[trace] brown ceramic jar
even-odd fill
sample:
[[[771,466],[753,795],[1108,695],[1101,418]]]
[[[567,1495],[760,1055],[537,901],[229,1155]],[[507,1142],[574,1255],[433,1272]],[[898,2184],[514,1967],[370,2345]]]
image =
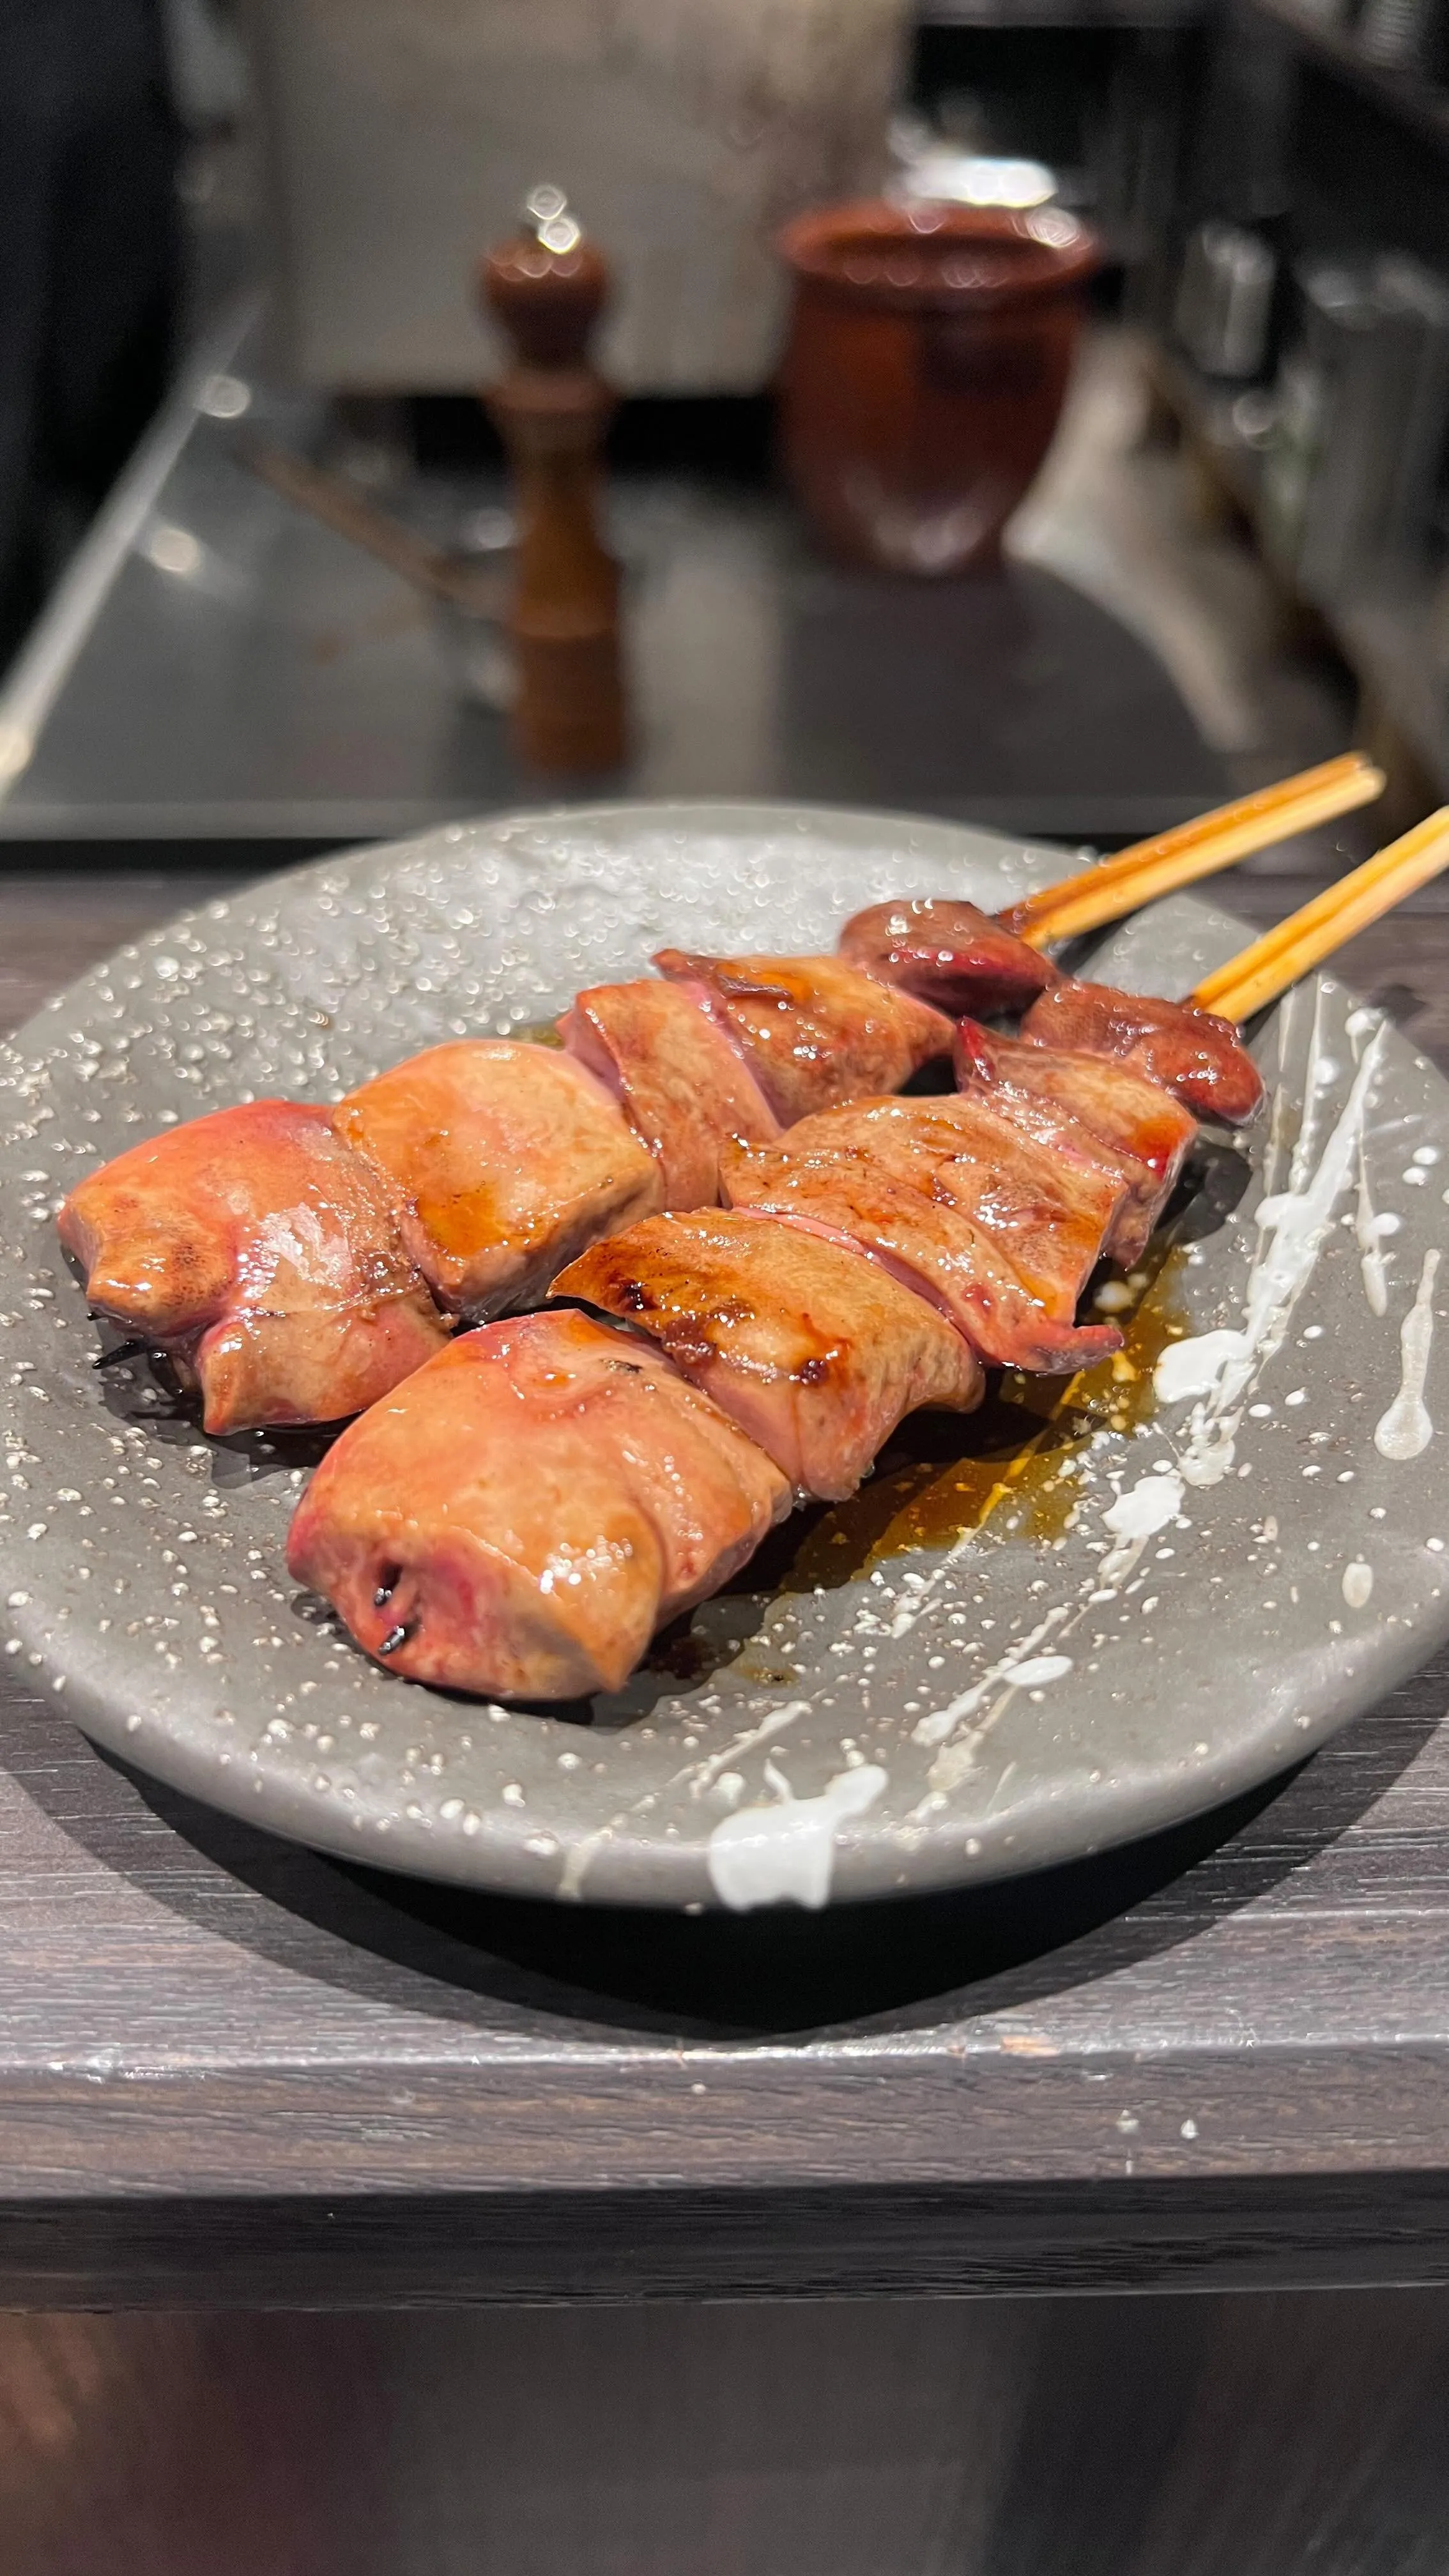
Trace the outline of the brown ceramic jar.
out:
[[[1014,210],[933,204],[900,209],[881,200],[828,208],[800,217],[783,232],[779,245],[795,279],[794,313],[781,378],[784,457],[796,493],[822,537],[845,558],[889,570],[939,577],[995,561],[1004,525],[1037,474],[1056,427],[1073,355],[1082,288],[1099,263],[1099,247],[1089,230],[1060,209]]]

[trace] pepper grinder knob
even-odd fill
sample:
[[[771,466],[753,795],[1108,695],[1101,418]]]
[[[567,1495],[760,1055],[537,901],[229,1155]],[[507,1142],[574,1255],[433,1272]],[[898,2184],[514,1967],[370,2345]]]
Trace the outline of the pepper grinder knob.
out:
[[[615,398],[588,360],[589,339],[610,287],[607,264],[582,234],[560,189],[540,186],[526,200],[524,231],[494,248],[480,265],[481,297],[512,343],[513,363],[484,400],[509,450],[519,531],[514,588],[505,619],[514,650],[519,684],[512,717],[515,746],[525,764],[544,771],[584,773],[615,769],[626,755],[627,726],[619,630],[619,572],[597,533],[597,500],[602,442]]]

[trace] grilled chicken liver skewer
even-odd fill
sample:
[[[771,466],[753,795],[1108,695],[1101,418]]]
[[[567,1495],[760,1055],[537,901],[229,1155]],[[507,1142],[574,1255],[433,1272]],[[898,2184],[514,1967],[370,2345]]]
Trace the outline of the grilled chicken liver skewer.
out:
[[[1262,1096],[1262,1082],[1232,1023],[1190,1001],[1176,1002],[1067,977],[972,904],[948,899],[916,898],[855,915],[841,932],[841,951],[919,998],[978,1020],[1003,1012],[1023,1010],[1022,1034],[1042,1046],[1105,1056],[1128,1064],[1169,1090],[1198,1115],[1239,1124],[1252,1114]],[[1013,974],[1012,950],[1031,963]]]
[[[952,1023],[917,998],[834,959],[712,959],[662,952],[671,981],[594,988],[563,1019],[564,1052],[502,1040],[462,1040],[426,1052],[353,1092],[332,1113],[271,1103],[265,1119],[228,1111],[179,1129],[92,1175],[66,1203],[62,1239],[86,1263],[92,1304],[170,1354],[203,1394],[205,1428],[218,1434],[255,1424],[339,1419],[375,1400],[423,1359],[445,1327],[427,1315],[427,1291],[445,1316],[486,1319],[534,1302],[570,1257],[653,1211],[716,1203],[722,1166],[742,1149],[765,1150],[787,1125],[899,1082],[952,1047]],[[1077,1004],[1069,1029],[1101,1032],[1128,1062],[1187,1065],[1189,1096],[1236,1115],[1261,1086],[1227,1025],[1195,1012],[1188,1046],[1171,1026],[1172,1006],[1116,1000],[1101,988],[1057,984],[1040,994],[1027,1018],[1030,1037],[1063,992]],[[1009,1275],[993,1286],[991,1252],[959,1194],[952,1213],[936,1208],[929,1251],[916,1220],[908,1261],[964,1276],[975,1313],[998,1319],[982,1346],[993,1362],[1013,1353],[1027,1366],[1078,1366],[1086,1347],[1058,1300],[1034,1342],[1013,1317],[1021,1301]],[[999,1084],[989,1119],[976,1115],[976,1162],[1033,1145],[1080,1164],[1086,1152],[1077,1108],[1021,1081]],[[796,1158],[786,1185],[798,1209],[823,1224],[841,1222],[835,1183]],[[881,1204],[873,1222],[883,1245],[897,1239],[891,1207]],[[206,1285],[162,1294],[161,1270]],[[889,1201],[900,1182],[881,1164],[873,1179]],[[394,1247],[396,1279],[378,1252],[378,1227]],[[1132,1204],[1151,1200],[1150,1174],[1138,1173]],[[1125,1213],[1112,1247],[1133,1258]],[[305,1174],[294,1145],[309,1138]]]
[[[1011,1240],[1015,1258],[1000,1254],[1038,1337],[1085,1276],[1093,1232],[1059,1208],[1060,1246],[1052,1245],[1041,1159],[1019,1158],[1016,1192],[967,1179],[946,1112],[1055,1110],[1080,1132],[1057,1131],[1058,1195],[1084,1194],[1095,1169],[1100,1242],[1151,1222],[1172,1184],[1185,1138],[1179,1105],[1130,1066],[963,1030],[959,1103],[884,1100],[812,1118],[782,1145],[727,1147],[720,1176],[730,1196],[759,1177],[789,1212],[659,1216],[579,1258],[556,1284],[627,1317],[631,1353],[643,1328],[679,1376],[789,1488],[840,1493],[911,1403],[973,1401],[973,1379],[950,1373],[919,1319],[932,1308],[981,1356],[1002,1315],[925,1256],[924,1239],[879,1233],[861,1124],[886,1138],[875,1158],[896,1188],[891,1225],[941,1206],[975,1231],[973,1256]],[[473,1691],[543,1697],[617,1682],[655,1623],[709,1587],[698,1568],[744,1562],[739,1501],[691,1521],[687,1569],[670,1575],[667,1546],[679,1497],[677,1446],[663,1405],[631,1422],[603,1477],[590,1444],[583,1350],[596,1374],[607,1365],[599,1325],[551,1314],[524,1326],[490,1325],[429,1364],[340,1438],[295,1518],[288,1560],[297,1577],[329,1592],[362,1644],[401,1671]],[[450,1368],[505,1369],[522,1335],[540,1364],[483,1423],[502,1455],[496,1474],[457,1452]],[[1348,882],[1353,924],[1449,862],[1449,810]],[[1216,999],[1240,988],[1261,1002],[1329,951],[1313,907],[1306,926],[1290,924],[1217,979]],[[841,1224],[804,1212],[790,1187],[798,1167],[831,1174]],[[881,1274],[923,1293],[897,1313],[881,1311]],[[616,1540],[620,1488],[647,1526]],[[414,1608],[384,1630],[377,1624],[404,1597]],[[575,1489],[596,1495],[592,1509],[573,1510]]]
[[[1018,1094],[1056,1102],[1104,1142],[1145,1166],[1162,1188],[1159,1208],[1172,1186],[1198,1122],[1173,1094],[1138,1068],[1100,1055],[1027,1043],[963,1018],[958,1024],[954,1051],[957,1085],[963,1093],[985,1084],[999,1107]],[[1112,1247],[1129,1264],[1136,1253],[1118,1237]]]
[[[136,1146],[84,1180],[65,1202],[58,1225],[63,1243],[86,1267],[91,1304],[171,1355],[185,1384],[201,1389],[206,1430],[221,1435],[259,1422],[290,1423],[338,1418],[369,1406],[443,1347],[449,1332],[406,1245],[394,1197],[372,1165],[351,1151],[326,1110],[269,1099],[215,1113]]]
[[[594,988],[559,1025],[565,1048],[611,1097],[597,1099],[536,1049],[483,1039],[432,1050],[355,1093],[337,1114],[296,1110],[313,1146],[304,1177],[273,1150],[288,1103],[238,1128],[207,1118],[91,1177],[68,1202],[61,1233],[89,1269],[92,1301],[126,1330],[158,1345],[202,1388],[208,1430],[343,1416],[407,1372],[440,1328],[418,1304],[417,1272],[442,1310],[478,1319],[526,1304],[569,1252],[648,1210],[714,1204],[723,1149],[771,1140],[781,1123],[896,1086],[946,1046],[950,1030],[935,1005],[987,1013],[1031,1003],[1029,1036],[1069,1036],[1160,1070],[1168,1060],[1164,1006],[1132,1005],[1060,981],[1032,943],[1132,909],[1139,883],[1154,896],[1378,792],[1378,774],[1351,756],[1166,835],[1016,907],[1026,939],[962,901],[915,899],[873,908],[845,928],[842,959],[706,959],[666,950],[656,962],[669,980]],[[1200,1063],[1181,1096],[1232,1112],[1231,1084]],[[184,1175],[226,1164],[227,1186],[190,1188]]]
[[[361,1646],[403,1675],[485,1695],[548,1699],[619,1687],[658,1626],[726,1581],[800,1492],[848,1493],[906,1409],[925,1401],[967,1409],[981,1398],[982,1371],[966,1343],[943,1318],[858,1251],[767,1219],[713,1213],[660,1216],[619,1239],[652,1282],[651,1339],[568,1311],[498,1322],[462,1338],[343,1433],[316,1473],[292,1523],[287,1562],[296,1579],[331,1598]],[[584,1258],[607,1264],[613,1243]]]
[[[333,1110],[274,1101],[209,1114],[130,1150],[80,1183],[60,1213],[61,1241],[85,1266],[91,1306],[169,1356],[185,1384],[200,1388],[207,1432],[345,1418],[377,1400],[441,1346],[460,1312],[486,1317],[542,1295],[560,1260],[612,1225],[626,1225],[664,1203],[658,1165],[606,1094],[564,1054],[542,1047],[476,1039],[434,1049],[353,1093]]]
[[[828,956],[715,958],[664,948],[652,960],[660,973],[688,991],[744,1054],[774,1114],[783,1125],[858,1097],[896,1089],[927,1063],[950,1056],[951,1021],[901,987],[862,972],[841,958]]]
[[[442,1309],[479,1320],[538,1302],[561,1259],[603,1233],[632,1223],[665,1203],[659,1163],[624,1120],[617,1104],[567,1053],[537,1045],[473,1038],[423,1052],[346,1096],[333,1115],[341,1136],[384,1175],[401,1209],[402,1238]]]
[[[732,1138],[763,1142],[779,1134],[779,1124],[739,1046],[712,1019],[688,986],[642,980],[584,990],[557,1024],[564,1047],[616,1097],[640,1141],[657,1161],[665,1209],[689,1209],[717,1203],[720,1147]]]
[[[1263,1082],[1233,1023],[1192,1003],[1122,992],[1112,987],[1060,978],[1030,1008],[1022,1025],[1025,1038],[1042,1046],[1092,1052],[1136,1068],[1200,1116],[1240,1125],[1253,1114],[1263,1097]]]
[[[768,1221],[748,1212],[716,1210],[658,1218],[596,1245],[560,1275],[555,1292],[640,1324],[685,1376],[765,1449],[796,1491],[835,1501],[854,1492],[892,1428],[908,1413],[925,1406],[969,1412],[982,1400],[985,1373],[974,1350],[950,1322],[881,1263],[861,1260],[861,1245],[846,1235]]]
[[[1016,1048],[1087,1113],[1078,1117],[1048,1091],[1016,1090],[973,1056],[971,1090],[955,1099],[879,1099],[806,1118],[777,1143],[727,1146],[720,1161],[731,1210],[657,1215],[593,1246],[561,1273],[554,1290],[619,1319],[615,1327],[552,1314],[523,1327],[498,1322],[468,1337],[342,1434],[294,1521],[288,1562],[296,1578],[328,1593],[363,1646],[403,1674],[485,1694],[542,1698],[617,1686],[656,1625],[709,1586],[668,1576],[669,1515],[648,1541],[631,1528],[625,1560],[612,1495],[627,1453],[596,1430],[591,1389],[609,1351],[622,1364],[641,1347],[715,1409],[798,1496],[845,1496],[906,1412],[926,1404],[966,1410],[980,1400],[983,1361],[1056,1369],[1080,1367],[1121,1347],[1114,1325],[1075,1325],[1074,1307],[1105,1239],[1139,1243],[1172,1186],[1194,1123],[1150,1083],[1089,1058],[1084,1073],[1024,1044]],[[626,1415],[629,1509],[658,1514],[678,1491],[678,1434],[652,1376],[650,1408]],[[742,1563],[737,1498],[690,1487],[690,1565]],[[486,1391],[487,1414],[462,1422],[451,1400],[453,1364],[467,1351]],[[1104,1109],[1107,1086],[1121,1082],[1128,1107]],[[471,1443],[487,1435],[498,1454],[480,1466]],[[539,1361],[520,1375],[520,1347]]]
[[[499,1696],[565,1698],[623,1683],[657,1626],[720,1587],[790,1508],[790,1483],[763,1451],[649,1345],[572,1311],[502,1321],[462,1337],[349,1428],[319,1467],[293,1521],[287,1558],[298,1579],[332,1599],[360,1644],[418,1680]]]
[[[1121,1153],[1050,1104],[977,1093],[966,1098],[865,1103],[808,1123],[774,1149],[737,1149],[726,1158],[724,1178],[731,1204],[829,1225],[856,1238],[943,1307],[989,1363],[1055,1374],[1089,1364],[1118,1347],[1107,1328],[1075,1324],[1076,1307],[1087,1278],[1103,1252],[1129,1263],[1138,1257],[1165,1194],[1141,1158]]]
[[[1022,1013],[1055,980],[1058,972],[1049,959],[979,907],[963,899],[915,897],[875,905],[850,917],[840,935],[840,954],[868,974],[897,985],[952,1017],[968,1012],[980,1017]]]
[[[563,1050],[490,1038],[462,1040],[427,1051],[354,1091],[334,1111],[279,1103],[203,1117],[123,1156],[82,1182],[62,1211],[61,1238],[85,1265],[91,1305],[168,1355],[203,1394],[206,1430],[346,1418],[421,1365],[448,1327],[428,1305],[475,1322],[537,1302],[555,1272],[588,1243],[662,1207],[716,1202],[721,1147],[778,1134],[775,1102],[815,1105],[900,1079],[951,1050],[952,1023],[913,998],[832,958],[682,961],[665,953],[674,980],[595,988],[562,1021]],[[251,1314],[241,1366],[233,1313]],[[330,1379],[322,1358],[333,1345],[339,1354]]]
[[[790,1121],[793,1159],[767,1167],[800,1215],[840,1226],[839,1174],[810,1162],[800,1120],[909,1076],[950,1049],[955,1032],[936,1010],[833,959],[707,959],[662,953],[677,981],[594,988],[562,1022],[565,1052],[497,1039],[462,1040],[426,1052],[350,1094],[333,1112],[268,1104],[266,1116],[226,1111],[182,1127],[93,1174],[66,1203],[61,1236],[87,1267],[91,1303],[174,1358],[184,1378],[200,1385],[208,1431],[344,1417],[376,1399],[426,1357],[446,1326],[428,1314],[428,1293],[444,1315],[484,1320],[532,1303],[576,1253],[655,1211],[716,1203],[723,1169],[743,1150],[766,1151]],[[871,1226],[874,1246],[940,1284],[952,1276],[972,1306],[987,1359],[1045,1368],[1082,1365],[1094,1327],[1072,1327],[1072,1298],[1039,1311],[987,1242],[999,1189],[977,1204],[984,1172],[1004,1155],[1023,1171],[1033,1149],[1075,1168],[1101,1160],[1064,1075],[1057,1085],[997,1081],[989,1108],[954,1109],[953,1198],[922,1210],[878,1152],[888,1131],[882,1103],[862,1144],[876,1201],[868,1221],[859,1178],[849,1218]],[[1215,1106],[1233,1111],[1260,1088],[1254,1068],[1221,1024],[1191,1015],[1214,1034]],[[1151,1169],[1135,1168],[1110,1247],[1130,1262],[1154,1193]],[[275,1150],[280,1130],[311,1139],[306,1168]],[[381,1226],[400,1266],[394,1279],[374,1241]],[[161,1270],[206,1289],[158,1291]],[[1197,1038],[1188,1053],[1198,1094],[1205,1082]],[[1169,1034],[1157,1027],[1153,1063],[1163,1065]],[[233,1312],[253,1316],[241,1341]],[[1078,1056],[1075,1091],[1089,1078]]]
[[[1379,796],[1384,775],[1359,753],[1349,753],[1231,802],[1031,894],[993,918],[972,904],[951,898],[904,898],[872,906],[849,921],[839,943],[843,955],[868,972],[901,984],[937,1008],[982,1017],[1021,1011],[1054,980],[1054,970],[1037,951],[1097,928],[1294,834],[1314,829]]]
[[[1115,1327],[1074,1323],[1079,1290],[1122,1203],[1122,1187],[1090,1163],[1069,1177],[1079,1185],[1079,1200],[1069,1213],[1065,1171],[1025,1175],[976,1160],[954,1101],[874,1102],[812,1120],[776,1148],[738,1149],[726,1159],[725,1184],[733,1205],[786,1221],[822,1227],[865,1250],[944,1312],[988,1364],[1056,1374],[1090,1364],[1120,1347]],[[575,1294],[592,1295],[584,1281],[600,1247],[566,1275]]]

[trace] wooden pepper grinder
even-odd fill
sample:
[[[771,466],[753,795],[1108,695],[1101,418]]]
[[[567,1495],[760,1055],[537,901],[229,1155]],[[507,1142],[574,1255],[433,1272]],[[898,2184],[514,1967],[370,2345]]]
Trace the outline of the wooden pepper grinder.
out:
[[[519,529],[515,586],[505,621],[515,648],[518,687],[511,721],[519,758],[541,772],[603,772],[617,767],[626,755],[627,724],[619,632],[619,569],[600,540],[595,518],[600,452],[614,397],[586,358],[589,336],[609,290],[607,264],[581,233],[559,189],[540,186],[526,200],[524,231],[489,252],[478,272],[481,296],[512,342],[515,363],[485,401],[509,449]]]

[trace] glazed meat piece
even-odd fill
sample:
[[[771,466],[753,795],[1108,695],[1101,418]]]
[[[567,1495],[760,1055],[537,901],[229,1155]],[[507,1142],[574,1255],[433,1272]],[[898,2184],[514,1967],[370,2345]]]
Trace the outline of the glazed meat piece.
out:
[[[1263,1081],[1232,1022],[1191,1005],[1062,978],[1037,999],[1023,1023],[1023,1035],[1033,1043],[1054,1049],[1089,1051],[1124,1062],[1169,1091],[1195,1115],[1239,1125],[1252,1116],[1263,1096]]]
[[[982,1096],[870,1101],[806,1122],[790,1133],[789,1144],[795,1152],[848,1151],[943,1205],[949,1205],[985,1232],[1054,1322],[1072,1323],[1083,1288],[1121,1212],[1125,1196],[1123,1180],[1097,1163],[1063,1153],[1060,1144],[1043,1145],[1018,1130],[995,1101]]]
[[[691,988],[743,1053],[777,1119],[786,1127],[804,1116],[862,1096],[895,1090],[925,1063],[950,1055],[951,1023],[911,996],[832,956],[712,958],[668,949],[656,953],[654,963],[669,980]]]
[[[370,1405],[437,1352],[450,1331],[403,1246],[397,1211],[378,1174],[340,1138],[326,1110],[268,1099],[201,1117],[132,1148],[81,1183],[67,1199],[58,1221],[62,1241],[85,1267],[90,1304],[172,1358],[183,1380],[202,1391],[205,1430],[218,1435],[258,1426],[341,1419]]]
[[[719,1148],[727,1141],[767,1141],[779,1134],[778,1124],[740,1052],[685,986],[650,979],[582,991],[558,1025],[566,1049],[617,1096],[635,1131],[658,1162],[666,1209],[692,1209],[717,1204]]]
[[[904,988],[921,1000],[953,1016],[968,1012],[981,1016],[1022,1012],[1057,976],[1053,964],[991,916],[963,899],[918,897],[882,903],[857,913],[846,923],[838,942],[841,954],[864,971]]]
[[[729,1204],[810,1225],[873,1253],[903,1282],[941,1309],[987,1364],[1054,1374],[1085,1367],[1121,1347],[1121,1334],[1108,1325],[1076,1325],[1033,1291],[987,1226],[933,1184],[939,1164],[926,1152],[913,1162],[903,1147],[899,1157],[881,1152],[879,1135],[857,1128],[858,1112],[842,1111],[809,1122],[775,1147],[729,1147],[721,1157],[722,1182]],[[946,1103],[869,1104],[938,1110]]]
[[[1091,1170],[1125,1191],[1119,1211],[1100,1246],[1103,1255],[1127,1266],[1141,1257],[1155,1222],[1160,1196],[1156,1175],[1144,1161],[1104,1142],[1058,1101],[1003,1087],[992,1096],[991,1108],[1003,1127],[1015,1129],[1022,1138],[1049,1149],[1060,1158],[1064,1171]]]
[[[350,1094],[335,1112],[340,1131],[380,1167],[404,1203],[403,1240],[442,1306],[471,1318],[490,1316],[537,1301],[555,1270],[598,1236],[658,1209],[664,1195],[658,1167],[614,1101],[572,1057],[552,1047],[480,1038],[449,1043],[421,1053]]]
[[[1195,1118],[1168,1092],[1131,1065],[1084,1051],[1058,1050],[989,1032],[967,1018],[958,1027],[955,1054],[957,1077],[964,1093],[984,1088],[993,1098],[1009,1092],[1057,1103],[1117,1153],[1147,1167],[1157,1187],[1151,1219],[1153,1223],[1170,1196],[1198,1127]]]
[[[1002,1120],[991,1100],[959,1097],[919,1100],[888,1099],[859,1104],[800,1123],[787,1139],[791,1157],[826,1157],[839,1169],[847,1162],[877,1183],[889,1179],[956,1213],[982,1232],[1053,1324],[1072,1324],[1080,1296],[1122,1205],[1123,1187],[1091,1163],[1074,1170],[1058,1151],[1035,1143]]]
[[[646,1341],[571,1311],[499,1322],[463,1337],[347,1430],[320,1466],[293,1520],[287,1558],[294,1578],[331,1599],[360,1645],[390,1668],[435,1685],[491,1696],[560,1699],[620,1686],[657,1627],[723,1584],[790,1506],[789,1486],[777,1467]]]
[[[1142,1256],[1165,1198],[1164,1175],[1156,1164],[1092,1126],[1059,1096],[1060,1086],[1049,1077],[1041,1083],[984,1078],[981,1047],[969,1036],[957,1042],[957,1073],[965,1088],[961,1095],[988,1109],[1001,1126],[1059,1158],[1064,1170],[1076,1175],[1092,1171],[1122,1192],[1117,1213],[1101,1239],[1102,1254],[1128,1266]],[[992,1033],[980,1032],[981,1039],[995,1043]],[[1016,1061],[1003,1055],[1002,1064]]]
[[[578,1297],[643,1327],[686,1375],[765,1450],[799,1492],[834,1501],[851,1494],[903,1415],[926,1405],[967,1411],[981,1400],[983,1371],[965,1339],[939,1313],[857,1249],[753,1214],[714,1211],[653,1218],[589,1250],[555,1282],[555,1294]]]

